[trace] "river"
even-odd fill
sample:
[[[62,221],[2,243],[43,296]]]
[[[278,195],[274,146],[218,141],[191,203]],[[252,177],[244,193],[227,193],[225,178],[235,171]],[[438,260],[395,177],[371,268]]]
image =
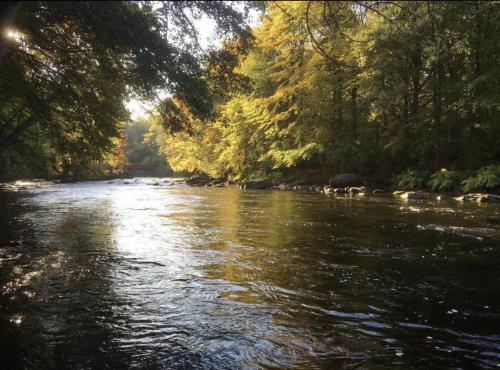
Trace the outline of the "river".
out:
[[[130,183],[84,182],[0,193],[0,357],[3,369],[77,368],[108,369],[248,369],[271,368],[316,369],[449,369],[498,368],[500,363],[500,207],[493,205],[460,204],[454,201],[401,201],[388,196],[347,198],[312,193],[228,188],[195,188],[169,180],[153,187],[151,179],[142,178]]]

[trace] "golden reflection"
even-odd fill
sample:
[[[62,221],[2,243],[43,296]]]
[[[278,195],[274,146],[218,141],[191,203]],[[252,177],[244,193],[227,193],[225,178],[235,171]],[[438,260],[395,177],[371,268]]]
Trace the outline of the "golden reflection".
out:
[[[203,217],[195,211],[190,218],[183,218],[182,223],[190,222],[196,229],[211,230],[209,237],[214,242],[198,247],[219,251],[222,258],[215,266],[205,266],[206,277],[210,279],[222,279],[232,284],[232,288],[221,293],[225,297],[248,303],[268,299],[271,291],[256,291],[255,281],[263,282],[261,288],[265,289],[265,282],[285,288],[293,287],[293,283],[285,268],[290,261],[291,253],[288,246],[295,243],[298,234],[293,230],[305,222],[307,216],[298,209],[296,194],[285,192],[247,192],[236,189],[211,189],[209,197],[201,199],[196,209],[213,209],[211,216]]]

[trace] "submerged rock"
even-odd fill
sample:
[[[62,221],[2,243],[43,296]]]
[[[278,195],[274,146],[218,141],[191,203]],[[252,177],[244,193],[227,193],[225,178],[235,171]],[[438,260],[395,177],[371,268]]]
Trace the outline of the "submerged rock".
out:
[[[332,177],[329,181],[329,185],[333,187],[345,187],[358,186],[362,184],[362,179],[359,175],[352,173],[342,173],[344,174],[339,174]]]

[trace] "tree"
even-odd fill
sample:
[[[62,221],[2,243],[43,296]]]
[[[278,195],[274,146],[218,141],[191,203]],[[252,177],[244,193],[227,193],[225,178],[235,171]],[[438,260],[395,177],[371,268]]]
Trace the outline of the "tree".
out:
[[[122,122],[129,118],[122,102],[132,94],[152,99],[159,89],[167,90],[188,106],[195,115],[205,116],[211,111],[211,103],[201,65],[203,55],[201,51],[193,52],[198,45],[196,31],[193,27],[193,18],[205,14],[217,21],[220,33],[245,34],[244,15],[226,3],[180,2],[163,2],[158,4],[133,2],[28,2],[9,5],[2,20],[0,86],[0,159],[5,166],[12,166],[13,154],[29,147],[33,150],[45,150],[40,141],[52,149],[51,158],[58,169],[70,176],[72,169],[100,158],[111,147],[112,139],[119,134]]]
[[[460,169],[473,169],[484,163],[497,162],[500,156],[500,126],[497,121],[500,97],[500,77],[498,70],[500,7],[494,2],[416,2],[355,1],[339,2],[322,1],[290,2],[273,1],[268,3],[260,25],[252,30],[255,41],[251,48],[243,50],[224,71],[226,77],[235,81],[248,79],[249,83],[239,90],[218,88],[220,97],[213,116],[197,122],[190,129],[191,135],[174,135],[164,149],[181,169],[183,163],[191,163],[191,168],[219,176],[246,177],[269,176],[293,172],[299,176],[307,168],[322,171],[326,177],[333,171],[357,171],[367,174],[400,171],[408,167],[421,167],[432,170],[452,165]],[[191,153],[196,153],[201,160],[189,161]],[[190,151],[183,151],[183,141],[189,142]]]

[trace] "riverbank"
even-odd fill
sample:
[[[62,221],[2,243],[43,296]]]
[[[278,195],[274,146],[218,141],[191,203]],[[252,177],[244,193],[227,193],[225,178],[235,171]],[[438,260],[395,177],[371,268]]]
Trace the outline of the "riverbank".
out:
[[[364,185],[360,177],[352,174],[336,175],[327,183],[306,183],[298,181],[292,182],[279,182],[269,179],[260,179],[248,181],[231,181],[224,179],[215,179],[203,176],[194,176],[186,179],[186,184],[192,186],[216,187],[235,186],[241,189],[253,189],[257,190],[268,189],[284,191],[305,191],[340,196],[359,197],[363,196],[386,195],[392,194],[394,196],[402,199],[411,200],[436,199],[436,200],[451,199],[462,202],[472,201],[479,203],[491,203],[500,204],[500,195],[484,192],[466,193],[450,192],[441,192],[437,193],[424,190],[417,190],[411,191],[388,187],[379,187]]]

